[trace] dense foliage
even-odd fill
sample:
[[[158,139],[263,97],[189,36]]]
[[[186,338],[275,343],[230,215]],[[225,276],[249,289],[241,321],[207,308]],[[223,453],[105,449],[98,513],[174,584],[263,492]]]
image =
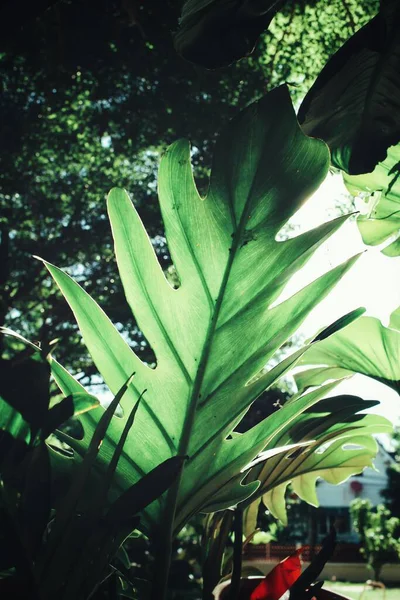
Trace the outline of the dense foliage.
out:
[[[391,515],[390,511],[383,505],[381,504],[374,508],[369,500],[356,499],[351,503],[350,508],[355,530],[359,533],[361,544],[361,551],[373,573],[375,581],[380,581],[382,568],[384,564],[400,557],[400,543],[399,539],[400,525],[400,519]]]
[[[400,433],[399,428],[396,428],[392,437],[392,442],[395,462],[387,468],[388,484],[386,490],[384,490],[385,503],[386,505],[394,516],[400,518],[400,456],[399,451],[400,443]]]

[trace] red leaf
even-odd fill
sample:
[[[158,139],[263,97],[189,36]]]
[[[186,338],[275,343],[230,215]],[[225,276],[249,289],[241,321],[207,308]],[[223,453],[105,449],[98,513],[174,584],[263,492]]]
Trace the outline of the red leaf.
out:
[[[253,591],[250,596],[250,600],[279,600],[284,593],[291,587],[301,574],[301,565],[299,556],[303,550],[301,548],[278,564]]]

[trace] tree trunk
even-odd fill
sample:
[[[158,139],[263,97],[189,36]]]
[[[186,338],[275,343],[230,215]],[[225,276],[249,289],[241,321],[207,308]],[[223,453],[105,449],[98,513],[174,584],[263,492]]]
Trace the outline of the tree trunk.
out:
[[[374,580],[376,581],[380,581],[381,579],[381,572],[384,564],[375,562],[371,565],[374,575]]]

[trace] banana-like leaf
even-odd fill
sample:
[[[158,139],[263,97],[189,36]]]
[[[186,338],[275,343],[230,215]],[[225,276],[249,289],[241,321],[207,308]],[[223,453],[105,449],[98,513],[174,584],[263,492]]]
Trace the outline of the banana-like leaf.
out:
[[[318,505],[315,487],[318,478],[323,478],[328,482],[337,484],[342,482],[352,475],[359,473],[367,466],[371,466],[377,451],[377,445],[371,434],[391,432],[392,426],[388,419],[375,415],[356,414],[379,403],[375,401],[366,401],[354,396],[338,396],[315,403],[302,413],[295,426],[284,429],[274,443],[280,445],[306,438],[315,440],[303,449],[287,451],[286,455],[280,455],[265,462],[258,462],[249,472],[245,482],[259,480],[261,483],[255,496],[262,496],[264,503],[275,517],[286,523],[285,492],[290,482],[295,492],[304,500],[313,505]],[[314,396],[316,391],[303,395],[303,400]],[[319,395],[324,394],[329,387],[327,386]],[[293,403],[300,402],[300,398]]]
[[[212,69],[225,66],[250,54],[253,50],[258,37],[269,25],[277,11],[283,3],[283,0],[240,0],[236,3],[229,0],[187,0],[183,5],[179,28],[174,37],[174,44],[176,49],[184,58],[201,66]]]
[[[236,475],[289,423],[296,423],[303,405],[289,405],[243,435],[228,437],[256,397],[294,365],[301,351],[257,379],[253,379],[277,349],[294,333],[307,315],[352,265],[357,256],[320,277],[286,301],[271,307],[291,277],[306,263],[315,251],[347,218],[342,217],[287,241],[276,241],[276,234],[325,177],[329,164],[329,152],[323,142],[305,136],[298,125],[286,88],[279,88],[246,109],[223,132],[216,147],[208,195],[200,198],[193,179],[188,142],[179,141],[166,150],[161,162],[159,176],[159,197],[170,252],[180,281],[180,289],[173,289],[165,278],[142,223],[127,193],[116,188],[109,194],[108,205],[118,265],[127,298],[138,324],[156,354],[157,365],[154,370],[142,363],[93,299],[69,276],[53,265],[45,264],[73,310],[85,342],[96,365],[114,395],[132,372],[136,373],[121,402],[125,416],[112,419],[99,454],[99,468],[105,469],[133,405],[146,388],[133,430],[127,438],[113,483],[116,495],[170,456],[188,456],[175,500],[171,494],[152,503],[141,515],[143,528],[149,531],[162,525],[164,512],[176,503],[175,528],[179,529],[191,515],[205,508],[214,496],[220,508],[230,507],[250,496],[259,487],[256,481],[243,485]],[[69,440],[73,449],[83,456],[102,410],[97,408],[80,417],[85,433],[83,440]],[[61,386],[65,394],[77,385],[57,366]],[[271,443],[271,455],[283,451]]]
[[[381,244],[388,240],[393,240],[381,251],[387,256],[400,256],[400,144],[389,148],[387,158],[378,164],[372,173],[352,176],[344,175],[344,181],[350,193],[356,196],[367,193],[365,209],[357,219],[357,223],[364,243],[372,246]]]
[[[373,170],[378,162],[385,159],[388,147],[399,142],[400,138],[400,6],[396,0],[382,0],[379,14],[347,41],[344,45],[329,61],[306,96],[299,111],[299,120],[307,134],[319,137],[327,142],[331,150],[333,165],[351,174],[367,173]]]
[[[306,351],[299,364],[308,366],[315,365],[319,366],[298,373],[295,377],[296,383],[300,391],[312,386],[320,385],[329,380],[333,380],[358,373],[371,377],[400,393],[400,331],[395,327],[399,325],[399,308],[391,315],[390,327],[385,327],[377,318],[364,316]]]

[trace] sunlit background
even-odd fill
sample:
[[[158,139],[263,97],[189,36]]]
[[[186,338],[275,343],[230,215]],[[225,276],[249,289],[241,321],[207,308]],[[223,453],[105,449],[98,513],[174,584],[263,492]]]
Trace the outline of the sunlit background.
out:
[[[306,266],[294,276],[286,288],[280,300],[291,295],[324,272],[358,253],[363,253],[356,263],[331,292],[311,313],[297,332],[306,338],[313,336],[318,330],[328,325],[346,313],[358,307],[365,307],[366,315],[379,318],[384,325],[388,325],[390,313],[400,305],[400,287],[399,282],[400,258],[387,257],[377,248],[367,246],[363,243],[354,216],[349,219],[315,254]],[[341,175],[329,173],[322,185],[290,221],[296,235],[352,209],[352,201],[343,183]],[[331,395],[349,393],[366,398],[379,400],[381,404],[371,410],[399,424],[400,418],[400,404],[396,392],[388,387],[370,378],[358,374],[338,385]]]

